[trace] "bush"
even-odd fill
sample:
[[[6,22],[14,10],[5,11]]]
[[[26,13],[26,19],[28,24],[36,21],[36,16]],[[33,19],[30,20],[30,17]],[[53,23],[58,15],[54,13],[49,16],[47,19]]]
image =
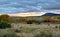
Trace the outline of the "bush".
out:
[[[22,30],[17,29],[14,31],[18,33],[22,32]]]
[[[26,22],[28,23],[26,24],[32,24],[32,21],[30,20]]]
[[[11,24],[10,24],[6,22],[0,22],[0,29],[11,28]]]
[[[35,23],[40,24],[42,22],[40,20],[36,20]]]
[[[55,26],[55,28],[58,28],[58,26]]]

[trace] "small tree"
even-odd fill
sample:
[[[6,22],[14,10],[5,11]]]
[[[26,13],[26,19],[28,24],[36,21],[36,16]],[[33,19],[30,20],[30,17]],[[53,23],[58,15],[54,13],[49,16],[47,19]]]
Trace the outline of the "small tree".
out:
[[[4,15],[0,15],[0,21],[5,21],[11,23],[12,22],[12,18],[8,15],[6,14],[2,14]]]

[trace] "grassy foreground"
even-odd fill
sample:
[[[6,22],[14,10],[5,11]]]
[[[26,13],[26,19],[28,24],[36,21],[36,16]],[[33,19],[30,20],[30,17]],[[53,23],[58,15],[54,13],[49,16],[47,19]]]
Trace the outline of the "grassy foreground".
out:
[[[0,29],[0,37],[60,37],[60,27],[59,29],[60,24],[52,24],[48,25],[48,23],[35,24],[23,24],[19,23],[17,24],[13,23],[12,22],[11,27],[12,28]]]

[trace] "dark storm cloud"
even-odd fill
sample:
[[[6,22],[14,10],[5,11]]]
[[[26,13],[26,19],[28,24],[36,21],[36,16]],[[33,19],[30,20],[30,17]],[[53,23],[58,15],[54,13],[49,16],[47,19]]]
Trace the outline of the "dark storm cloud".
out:
[[[43,7],[43,9],[50,10],[60,10],[60,0],[56,0],[56,1],[49,4],[45,7]]]
[[[33,12],[37,11],[50,10],[60,10],[60,0],[0,0],[0,13],[9,13],[22,12],[28,12],[26,11],[31,12],[33,11]]]
[[[51,6],[43,7],[44,10],[60,10],[60,5],[55,5],[53,6],[49,7]]]

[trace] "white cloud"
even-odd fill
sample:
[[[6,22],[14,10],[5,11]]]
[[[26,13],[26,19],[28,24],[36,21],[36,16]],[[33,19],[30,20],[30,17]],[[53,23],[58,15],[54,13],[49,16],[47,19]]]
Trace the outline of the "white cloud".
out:
[[[35,12],[28,12],[24,13],[20,13],[12,14],[7,14],[10,16],[19,16],[23,17],[32,16],[41,16],[45,14],[47,12],[37,12],[39,13]]]

